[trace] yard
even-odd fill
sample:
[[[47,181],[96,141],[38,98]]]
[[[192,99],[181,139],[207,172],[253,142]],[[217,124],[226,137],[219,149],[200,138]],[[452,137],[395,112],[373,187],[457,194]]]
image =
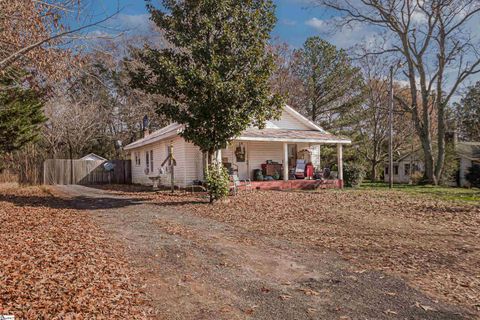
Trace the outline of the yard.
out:
[[[202,196],[181,193],[155,192],[137,186],[110,186],[98,188],[75,186],[59,186],[48,188],[3,188],[0,200],[1,227],[0,312],[17,314],[20,319],[66,314],[115,319],[128,314],[131,318],[182,319],[351,319],[365,318],[418,319],[462,319],[480,317],[480,203],[470,199],[447,201],[436,193],[419,193],[403,190],[388,191],[377,186],[357,190],[285,191],[258,191],[243,193],[224,202],[208,205]]]
[[[436,299],[464,307],[480,315],[480,206],[478,189],[463,189],[423,187],[406,187],[390,191],[378,185],[370,186],[357,190],[325,190],[313,192],[303,192],[259,191],[242,194],[226,202],[213,205],[198,203],[199,199],[182,195],[171,195],[167,193],[145,194],[151,201],[160,205],[168,205],[179,211],[187,211],[199,217],[206,217],[238,227],[260,236],[292,241],[321,251],[334,252],[349,262],[355,272],[377,270],[406,280],[409,284]]]
[[[121,245],[105,238],[106,234],[93,222],[88,214],[72,208],[71,204],[61,199],[53,197],[48,189],[39,187],[21,188],[13,184],[0,184],[0,315],[13,315],[18,319],[121,319],[125,317],[132,319],[144,319],[146,312],[142,298],[140,287],[133,281],[135,274],[128,264],[123,254]]]

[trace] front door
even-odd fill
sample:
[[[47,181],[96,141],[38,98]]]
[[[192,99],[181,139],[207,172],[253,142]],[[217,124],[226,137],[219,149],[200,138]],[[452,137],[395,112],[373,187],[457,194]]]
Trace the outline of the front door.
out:
[[[250,178],[248,170],[248,159],[247,154],[248,156],[247,144],[243,142],[236,142],[234,145],[234,162],[238,169],[238,175],[240,179],[248,179]]]

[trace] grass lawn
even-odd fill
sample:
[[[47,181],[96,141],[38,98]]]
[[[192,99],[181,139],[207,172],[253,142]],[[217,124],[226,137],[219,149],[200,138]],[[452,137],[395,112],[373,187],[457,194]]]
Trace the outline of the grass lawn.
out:
[[[476,202],[480,202],[480,188],[463,188],[439,186],[426,185],[422,186],[403,184],[394,184],[394,190],[400,192],[405,192],[414,195],[426,196],[448,201],[451,200],[474,203]],[[359,189],[364,190],[388,190],[388,184],[383,182],[371,182],[367,181],[362,184]]]

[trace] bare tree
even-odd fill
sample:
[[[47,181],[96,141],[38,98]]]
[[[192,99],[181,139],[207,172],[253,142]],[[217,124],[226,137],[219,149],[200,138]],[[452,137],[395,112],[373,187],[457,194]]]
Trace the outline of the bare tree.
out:
[[[39,73],[46,75],[57,81],[68,75],[76,58],[72,51],[63,46],[68,43],[64,37],[75,35],[79,37],[79,32],[102,23],[114,16],[117,12],[94,21],[90,21],[89,15],[83,10],[85,1],[75,0],[55,0],[51,1],[31,0],[0,0],[0,75],[7,73],[16,73],[20,70],[28,69],[32,74]],[[76,27],[71,28],[67,21],[75,21]]]
[[[49,102],[45,108],[45,112],[49,120],[46,125],[43,132],[45,139],[49,144],[50,149],[54,152],[54,156],[61,149],[66,150],[68,155],[71,159],[82,154],[92,143],[92,141],[100,136],[102,132],[103,125],[102,123],[105,117],[105,113],[100,109],[95,101],[90,101],[90,103],[80,102],[74,102],[64,97],[57,97]]]
[[[276,68],[274,73],[271,78],[270,82],[272,91],[286,97],[288,104],[300,111],[306,102],[306,93],[302,81],[294,74],[293,65],[294,58],[293,49],[286,43],[278,42],[273,44],[270,48],[274,55],[276,60],[275,63]]]
[[[403,109],[411,112],[417,133],[420,139],[425,158],[425,177],[427,182],[438,184],[444,170],[445,152],[446,116],[448,105],[462,83],[469,77],[480,72],[480,55],[473,37],[474,19],[479,17],[480,5],[479,0],[363,0],[359,1],[343,0],[316,0],[327,7],[335,9],[342,14],[341,26],[354,23],[362,23],[387,33],[389,41],[385,47],[372,50],[369,54],[385,54],[396,55],[403,64],[402,70],[408,81],[410,90],[408,99],[396,95],[396,99]],[[434,151],[434,139],[432,135],[432,126],[437,126],[436,135],[437,155]]]
[[[379,167],[388,158],[389,111],[387,107],[389,87],[388,75],[389,61],[377,55],[365,55],[359,62],[365,81],[364,96],[365,100],[356,116],[356,125],[353,131],[359,134],[359,136],[356,142],[358,146],[358,151],[367,161],[370,167],[370,179],[374,181],[378,178],[378,171]],[[393,152],[397,154],[406,151],[415,141],[412,140],[413,124],[410,114],[401,109],[397,108],[394,111],[394,129]],[[403,87],[399,84],[395,82],[395,91],[399,95],[405,95],[408,89]]]

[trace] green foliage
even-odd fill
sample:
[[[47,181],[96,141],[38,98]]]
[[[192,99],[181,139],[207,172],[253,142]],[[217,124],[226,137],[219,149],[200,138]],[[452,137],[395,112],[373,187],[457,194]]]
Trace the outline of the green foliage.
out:
[[[459,162],[457,154],[455,151],[455,147],[453,142],[447,142],[445,148],[445,157],[443,171],[440,182],[441,185],[447,185],[452,182],[456,182],[459,166]]]
[[[267,43],[275,23],[274,6],[272,0],[214,0],[183,1],[163,0],[162,10],[155,8],[149,1],[148,8],[153,22],[161,29],[168,43],[168,47],[161,49],[147,47],[137,54],[144,66],[131,71],[132,86],[140,89],[147,93],[165,97],[166,101],[157,103],[157,112],[169,120],[185,125],[185,129],[181,134],[186,140],[194,143],[203,151],[211,154],[216,150],[223,148],[231,139],[237,136],[251,124],[263,127],[266,121],[279,115],[284,101],[279,95],[272,95],[269,86],[269,79],[274,69],[274,57],[267,49]]]
[[[343,171],[344,183],[346,187],[356,187],[360,186],[366,174],[365,168],[360,164],[356,163],[345,163],[343,169]]]
[[[473,187],[480,187],[480,166],[479,164],[475,164],[471,167],[470,167],[466,176],[467,181],[469,181]]]
[[[353,67],[347,54],[343,49],[339,50],[333,45],[318,37],[310,37],[306,41],[303,47],[294,52],[294,64],[293,68],[296,75],[303,83],[307,98],[305,111],[312,121],[316,122],[326,128],[340,128],[346,126],[345,120],[348,119],[345,115],[353,112],[363,101],[363,79],[359,68]]]
[[[213,163],[208,166],[205,179],[206,185],[210,198],[210,203],[214,202],[213,201],[222,199],[228,196],[229,191],[230,181],[227,169],[220,164]]]
[[[39,126],[46,121],[45,117],[42,110],[43,105],[41,101],[38,97],[38,93],[33,90],[26,88],[22,88],[15,85],[10,85],[11,81],[2,78],[1,84],[6,86],[0,92],[0,155],[18,150],[28,143],[36,140],[39,132]]]
[[[457,116],[458,130],[461,138],[466,141],[480,141],[480,80],[473,86],[469,87],[467,93],[463,99],[462,98],[459,104],[455,104]]]

